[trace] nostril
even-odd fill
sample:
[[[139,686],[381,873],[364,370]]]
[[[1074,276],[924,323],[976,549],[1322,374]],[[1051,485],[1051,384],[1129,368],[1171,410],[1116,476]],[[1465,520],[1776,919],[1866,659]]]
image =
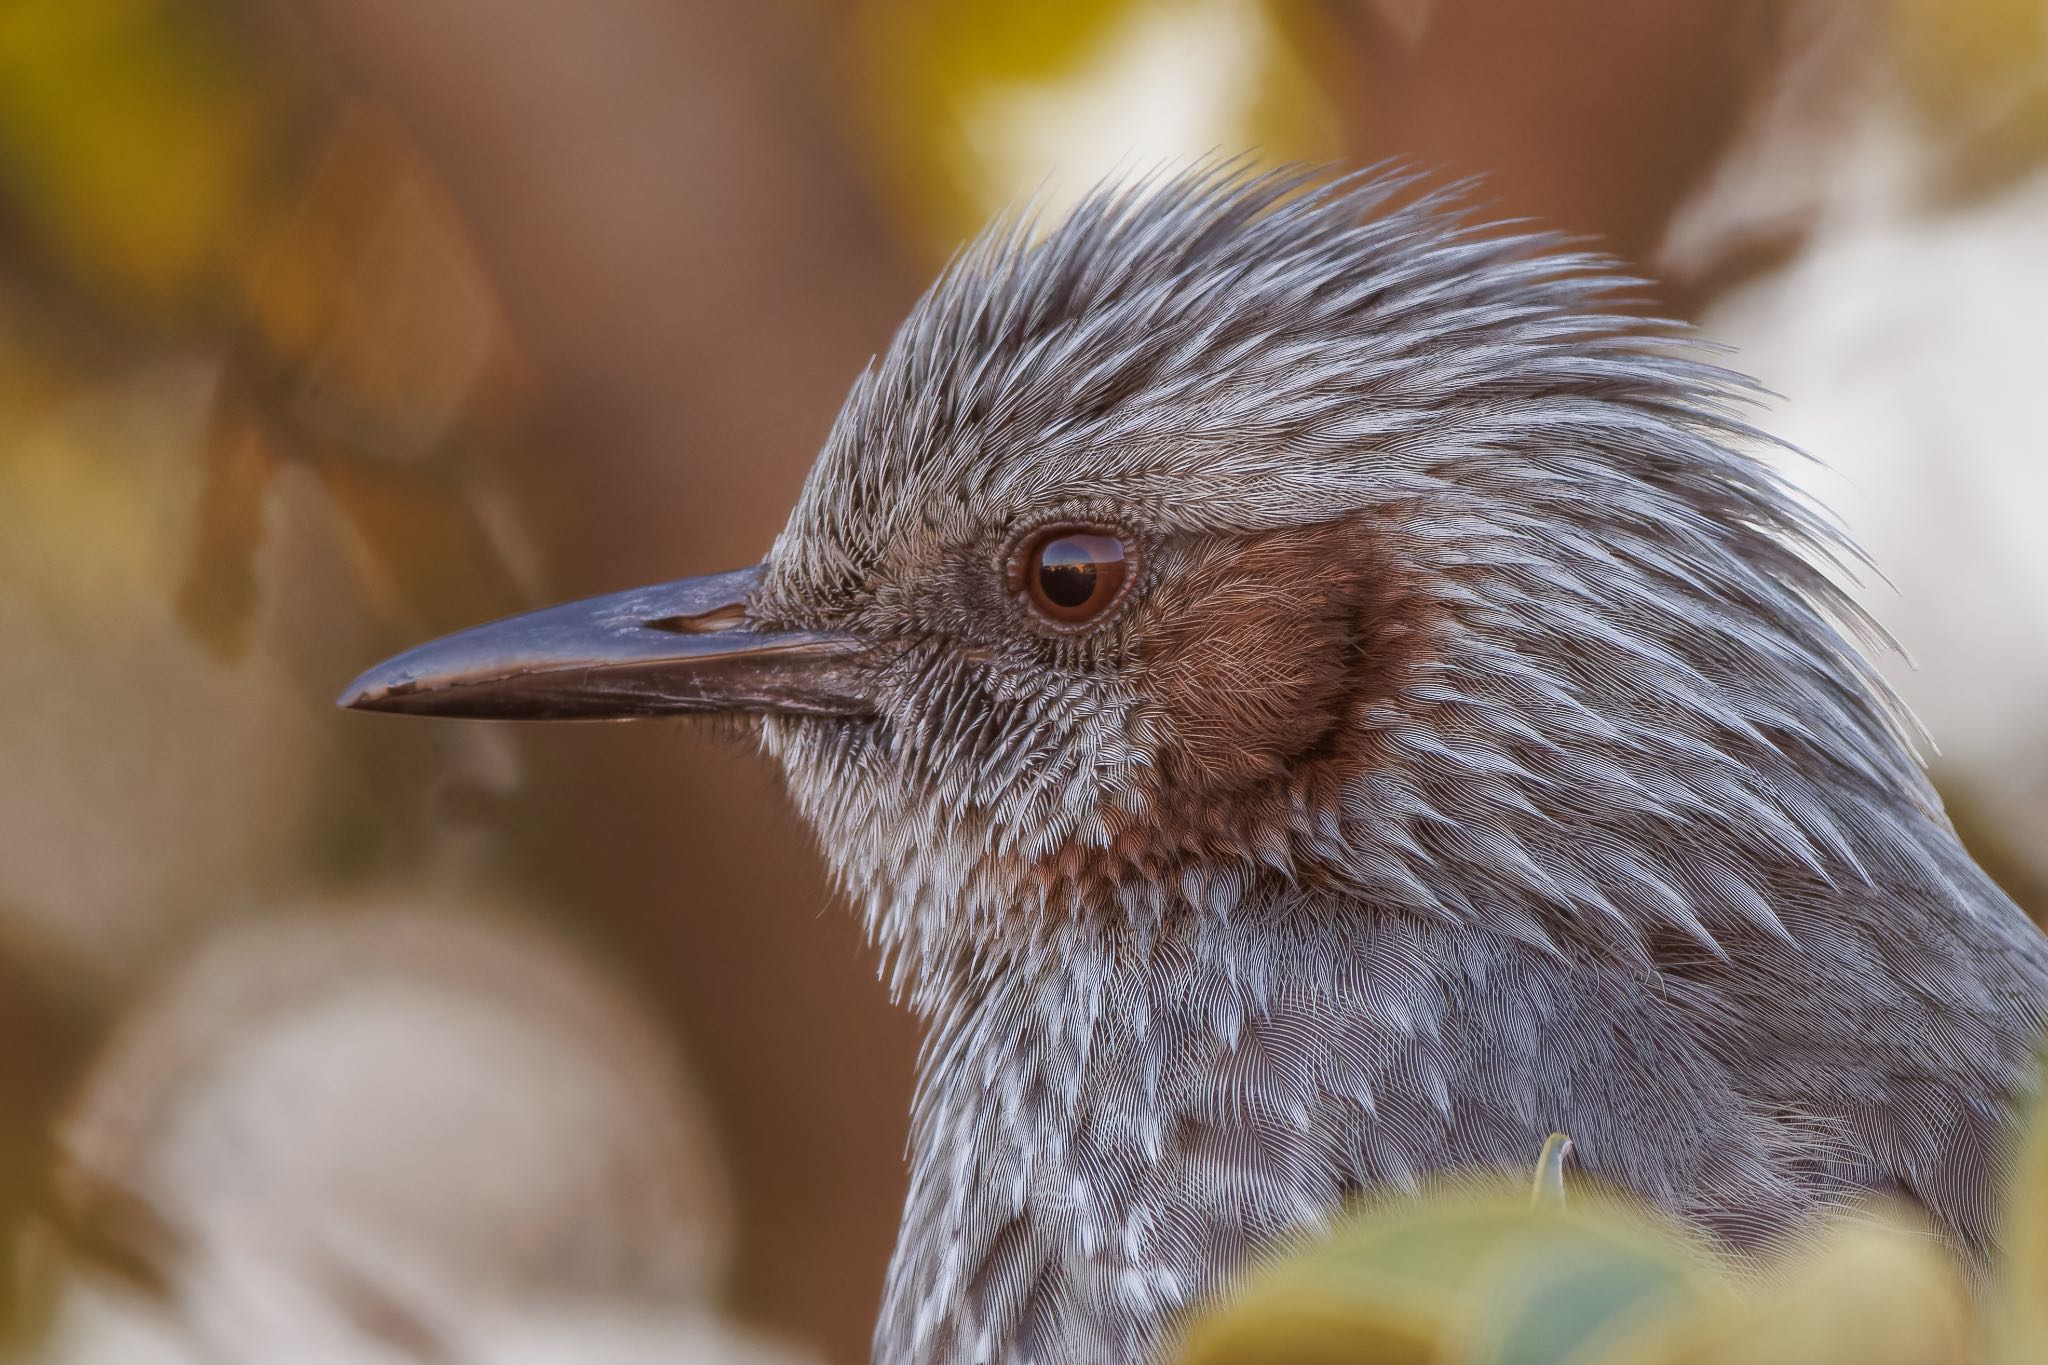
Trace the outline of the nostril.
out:
[[[699,614],[683,614],[648,620],[642,623],[644,628],[679,634],[707,634],[736,629],[745,623],[745,605],[741,603],[730,603]]]

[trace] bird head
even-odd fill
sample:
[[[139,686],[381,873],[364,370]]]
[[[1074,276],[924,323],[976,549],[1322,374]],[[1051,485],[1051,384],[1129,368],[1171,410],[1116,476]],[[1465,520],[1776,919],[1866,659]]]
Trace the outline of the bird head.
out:
[[[1471,223],[1452,192],[1401,200],[1409,181],[1203,172],[1093,195],[1049,233],[1003,223],[956,258],[852,390],[784,530],[759,567],[547,609],[428,644],[363,676],[343,701],[362,708],[473,716],[605,717],[716,710],[753,716],[838,874],[913,981],[1061,932],[1122,937],[1251,915],[1275,897],[1338,897],[1487,926],[1540,948],[1575,934],[1637,959],[1672,950],[1720,954],[1730,934],[1783,932],[1757,887],[1777,870],[1821,879],[1846,844],[1793,794],[1821,781],[1920,790],[1893,712],[1836,623],[1854,614],[1822,566],[1839,541],[1743,448],[1755,438],[1734,413],[1744,382],[1698,359],[1675,328],[1620,311],[1609,264],[1540,235]]]

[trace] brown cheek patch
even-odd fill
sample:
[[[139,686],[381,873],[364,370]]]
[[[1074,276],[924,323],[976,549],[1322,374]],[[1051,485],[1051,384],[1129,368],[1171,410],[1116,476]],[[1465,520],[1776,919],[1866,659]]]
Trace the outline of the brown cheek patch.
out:
[[[1161,603],[1159,628],[1146,660],[1148,680],[1171,736],[1161,755],[1162,776],[1176,795],[1223,795],[1270,782],[1333,741],[1361,675],[1385,663],[1362,657],[1379,632],[1375,608],[1388,587],[1367,531],[1347,521],[1259,534],[1216,545],[1174,584],[1171,600]]]
[[[1119,886],[1134,880],[1172,885],[1185,867],[1241,865],[1256,830],[1281,831],[1306,794],[1311,805],[1334,800],[1334,786],[1378,761],[1372,732],[1356,724],[1361,711],[1398,692],[1417,664],[1435,651],[1436,615],[1417,566],[1421,547],[1352,522],[1253,535],[1205,547],[1196,563],[1176,566],[1168,589],[1137,624],[1147,689],[1166,732],[1155,754],[1161,782],[1142,815],[1112,821],[1107,847],[1064,845],[1033,870],[1051,892],[1071,891],[1074,905],[1113,904]],[[1297,867],[1293,875],[1313,880],[1313,868]]]

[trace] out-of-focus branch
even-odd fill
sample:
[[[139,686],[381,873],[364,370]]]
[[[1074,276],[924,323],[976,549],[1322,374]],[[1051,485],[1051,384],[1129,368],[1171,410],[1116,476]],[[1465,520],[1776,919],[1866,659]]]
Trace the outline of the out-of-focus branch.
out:
[[[304,0],[302,6],[355,81],[390,104],[435,163],[469,222],[537,378],[544,423],[505,470],[559,594],[748,564],[766,549],[852,375],[885,340],[913,285],[849,161],[807,51],[781,26],[778,7],[620,0],[566,6],[481,0]],[[738,1286],[743,1304],[823,1341],[841,1359],[862,1358],[901,1191],[900,1149],[913,1038],[856,961],[852,924],[824,908],[828,893],[757,760],[689,745],[662,730],[598,734],[586,729],[529,740],[531,788],[516,816],[542,892],[623,942],[690,1035],[735,1158],[743,1235]]]
[[[569,7],[462,0],[422,7],[393,0],[305,0],[366,83],[400,112],[464,207],[518,332],[573,440],[543,444],[527,477],[562,491],[561,519],[603,517],[568,540],[552,532],[568,573],[631,572],[654,546],[669,565],[683,542],[709,566],[759,553],[857,365],[884,340],[911,292],[906,269],[853,173],[800,43],[778,25],[774,6],[683,6],[635,0]]]

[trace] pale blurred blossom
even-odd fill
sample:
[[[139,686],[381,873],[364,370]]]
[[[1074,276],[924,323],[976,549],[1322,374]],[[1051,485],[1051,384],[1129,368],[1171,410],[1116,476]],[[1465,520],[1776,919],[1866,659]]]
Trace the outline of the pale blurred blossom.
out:
[[[64,1160],[57,1184],[70,1283],[45,1360],[301,1362],[789,1359],[722,1322],[716,1307],[727,1249],[727,1197],[696,1092],[651,1020],[601,969],[506,917],[353,907],[252,923],[226,932],[138,1009],[94,1071],[60,1134]]]
[[[2041,334],[2048,312],[2048,168],[1973,200],[1945,205],[1928,193],[1944,151],[1893,103],[1874,93],[1846,135],[1814,146],[1828,173],[1810,177],[1816,212],[1801,250],[1782,267],[1722,297],[1702,320],[1705,333],[1739,348],[1736,363],[1780,394],[1767,425],[1814,460],[1783,459],[1788,476],[1839,515],[1880,569],[1858,588],[1859,601],[1896,637],[1913,664],[1887,669],[1938,745],[1937,772],[1999,826],[2014,850],[2048,871],[2048,699],[2048,427],[2042,416]]]

